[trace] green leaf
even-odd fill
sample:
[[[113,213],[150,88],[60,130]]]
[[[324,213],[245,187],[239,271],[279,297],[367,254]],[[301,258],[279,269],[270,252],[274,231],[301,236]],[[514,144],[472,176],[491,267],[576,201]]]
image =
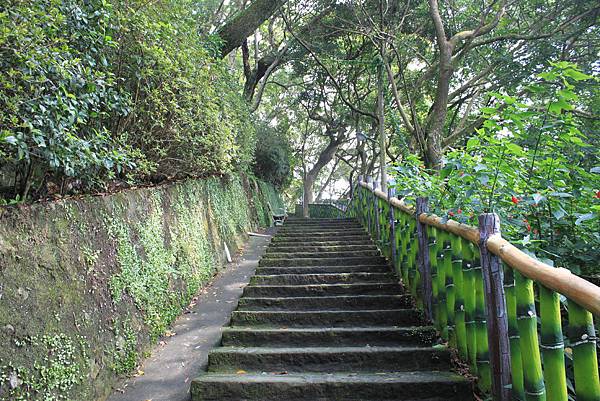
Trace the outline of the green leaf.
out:
[[[570,110],[574,107],[573,106],[566,102],[567,101],[563,98],[559,98],[559,100],[550,103],[548,107],[549,111],[553,113],[559,114],[564,110]]]
[[[580,226],[583,222],[594,219],[596,215],[594,214],[596,213],[590,212],[592,213],[583,214],[579,216],[575,222],[575,225]]]
[[[566,213],[563,208],[560,208],[553,210],[552,215],[557,219],[555,220],[559,220],[563,218],[566,214]]]
[[[536,193],[532,195],[533,200],[535,204],[538,204],[544,200],[544,196],[543,196],[540,194]]]
[[[593,78],[591,75],[588,75],[580,71],[573,69],[568,69],[564,71],[564,75],[565,75],[577,81],[581,81],[586,80]]]
[[[470,138],[467,142],[467,150],[471,150],[475,148],[480,145],[480,140],[477,138]]]
[[[4,138],[4,141],[10,144],[15,145],[17,144],[17,138],[14,136],[11,135]]]
[[[518,156],[523,155],[524,153],[524,151],[522,147],[514,143],[508,143],[506,146],[509,151],[514,154]]]
[[[572,198],[573,196],[572,194],[563,192],[553,192],[549,194],[552,196],[562,198]]]
[[[559,76],[553,71],[548,71],[550,72],[545,72],[538,74],[538,78],[539,77],[547,81],[554,81]]]

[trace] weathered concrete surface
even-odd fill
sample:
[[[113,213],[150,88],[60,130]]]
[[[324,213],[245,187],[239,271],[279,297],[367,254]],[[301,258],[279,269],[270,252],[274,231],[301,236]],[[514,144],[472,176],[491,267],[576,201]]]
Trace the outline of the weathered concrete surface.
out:
[[[219,343],[223,327],[227,325],[232,311],[236,308],[238,300],[254,272],[259,259],[269,242],[269,238],[251,236],[242,253],[233,263],[220,273],[196,300],[194,305],[187,310],[175,323],[172,328],[173,335],[158,346],[139,368],[144,373],[126,381],[121,388],[114,392],[108,401],[186,401],[190,399],[190,385],[193,378],[206,367],[209,351]]]
[[[230,327],[224,330],[221,346],[210,352],[207,372],[194,379],[192,385],[193,401],[383,401],[473,401],[470,381],[451,372],[451,356],[448,348],[436,346],[436,330],[426,323],[388,264],[373,247],[373,242],[365,232],[347,237],[352,243],[335,243],[346,249],[331,251],[330,239],[340,240],[347,231],[342,225],[355,226],[357,221],[289,220],[273,240],[252,279],[232,316]],[[329,230],[330,236],[320,235]]]

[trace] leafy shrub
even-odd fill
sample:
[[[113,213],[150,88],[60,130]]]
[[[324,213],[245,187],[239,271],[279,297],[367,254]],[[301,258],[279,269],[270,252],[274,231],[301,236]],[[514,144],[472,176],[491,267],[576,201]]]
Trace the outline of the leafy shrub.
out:
[[[28,2],[10,0],[0,8],[0,189],[3,198],[24,200],[58,193],[82,191],[105,186],[113,179],[143,181],[185,176],[228,175],[234,171],[247,171],[254,157],[255,140],[254,125],[236,79],[231,75],[225,62],[215,57],[219,50],[218,40],[204,34],[197,15],[202,9],[196,0],[123,1],[93,0],[84,2],[73,0],[33,0]]]
[[[196,2],[192,0],[163,0],[149,5],[144,1],[117,1],[116,10],[120,28],[117,34],[118,47],[115,51],[115,72],[123,84],[123,89],[132,94],[131,113],[114,128],[137,148],[142,150],[159,175],[164,176],[230,173],[237,166],[246,167],[251,161],[254,149],[254,136],[253,127],[247,107],[226,67],[225,63],[212,57],[214,44],[210,38],[203,38],[200,34],[195,10]]]
[[[266,124],[262,124],[257,127],[257,142],[255,154],[255,161],[253,166],[253,170],[256,176],[280,188],[284,187],[289,184],[291,177],[291,148],[288,140],[284,133],[277,132]]]
[[[580,72],[572,63],[560,62],[553,65],[548,71],[539,75],[540,81],[527,87],[527,97],[523,99],[497,93],[498,105],[483,110],[487,117],[482,129],[468,141],[465,148],[452,150],[446,156],[441,173],[426,172],[417,157],[411,157],[395,169],[402,195],[425,195],[432,199],[432,207],[437,214],[476,225],[479,213],[494,211],[501,216],[503,236],[524,247],[575,271],[593,272],[600,257],[600,234],[598,229],[600,210],[600,166],[598,149],[584,139],[590,136],[582,134],[578,120],[574,113],[575,105],[579,104],[578,85],[593,78]]]
[[[105,1],[95,0],[87,2],[42,0],[28,2],[9,0],[5,7],[0,8],[0,127],[0,159],[8,170],[15,173],[14,194],[25,198],[32,188],[41,192],[46,181],[50,176],[76,177],[91,183],[99,179],[110,178],[134,166],[135,154],[109,133],[103,123],[112,116],[126,115],[129,109],[127,95],[117,89],[115,77],[110,68],[106,54],[115,44],[111,36],[111,5]]]

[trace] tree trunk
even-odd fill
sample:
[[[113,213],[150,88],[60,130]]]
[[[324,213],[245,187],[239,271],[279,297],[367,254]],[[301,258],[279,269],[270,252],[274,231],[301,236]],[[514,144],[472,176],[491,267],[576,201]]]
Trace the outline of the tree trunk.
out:
[[[443,144],[444,127],[447,115],[448,103],[449,86],[452,73],[452,67],[449,59],[440,62],[438,81],[438,85],[436,93],[436,98],[433,107],[430,122],[427,131],[427,138],[426,161],[427,167],[436,169],[440,169],[443,152]]]
[[[378,128],[379,134],[380,156],[380,178],[381,190],[387,193],[387,182],[388,180],[386,168],[386,142],[385,127],[384,104],[383,70],[383,66],[379,65],[377,70],[378,74],[378,100],[377,104],[378,114]],[[381,49],[380,55],[383,60],[384,54],[383,49]]]
[[[330,184],[336,171],[337,167],[339,163],[339,159],[336,159],[336,160],[327,179],[321,187],[317,196],[316,201],[316,202],[320,202],[324,193],[326,189]]]
[[[312,177],[307,174],[304,180],[303,187],[304,187],[303,198],[303,218],[310,218],[309,209],[309,204],[313,203],[313,188],[316,177]]]
[[[453,43],[447,39],[437,0],[429,0],[430,12],[436,31],[436,38],[439,54],[439,65],[438,78],[435,101],[432,110],[427,126],[427,138],[425,160],[427,167],[439,169],[441,164],[443,131],[447,114],[450,80],[453,73],[452,63]]]
[[[316,163],[304,176],[304,181],[303,210],[304,217],[309,217],[308,208],[308,204],[313,202],[314,198],[313,190],[314,184],[321,170],[332,160],[336,153],[338,148],[346,137],[341,133],[337,138],[332,135],[330,141],[324,150],[320,154]]]
[[[288,1],[286,0],[255,0],[244,10],[240,12],[222,26],[216,33],[223,41],[223,45],[220,56],[224,57],[233,50],[241,45],[243,41],[253,33],[283,5]]]

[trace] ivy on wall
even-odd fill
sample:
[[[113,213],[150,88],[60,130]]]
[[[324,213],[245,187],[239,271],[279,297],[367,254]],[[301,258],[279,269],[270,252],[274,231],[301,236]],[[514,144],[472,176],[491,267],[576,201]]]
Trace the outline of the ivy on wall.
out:
[[[9,263],[7,269],[0,272],[0,278],[11,278],[3,290],[3,301],[0,305],[0,340],[11,338],[11,344],[0,348],[0,400],[73,400],[102,398],[116,376],[134,372],[144,351],[161,336],[197,293],[213,276],[223,261],[223,244],[237,245],[247,231],[259,225],[268,226],[272,221],[266,212],[268,200],[279,202],[277,193],[268,185],[251,178],[235,177],[226,181],[220,179],[190,180],[168,186],[121,193],[103,198],[67,202],[47,207],[38,204],[36,218],[16,217],[20,221],[28,221],[19,232],[8,220],[0,226],[0,233],[5,234],[0,241],[0,249],[8,250],[0,259]],[[13,316],[9,326],[6,320],[16,308],[36,311],[42,303],[47,310],[33,319]],[[29,258],[8,256],[17,251],[29,254]],[[30,269],[26,275],[16,273],[24,269],[25,262]]]

